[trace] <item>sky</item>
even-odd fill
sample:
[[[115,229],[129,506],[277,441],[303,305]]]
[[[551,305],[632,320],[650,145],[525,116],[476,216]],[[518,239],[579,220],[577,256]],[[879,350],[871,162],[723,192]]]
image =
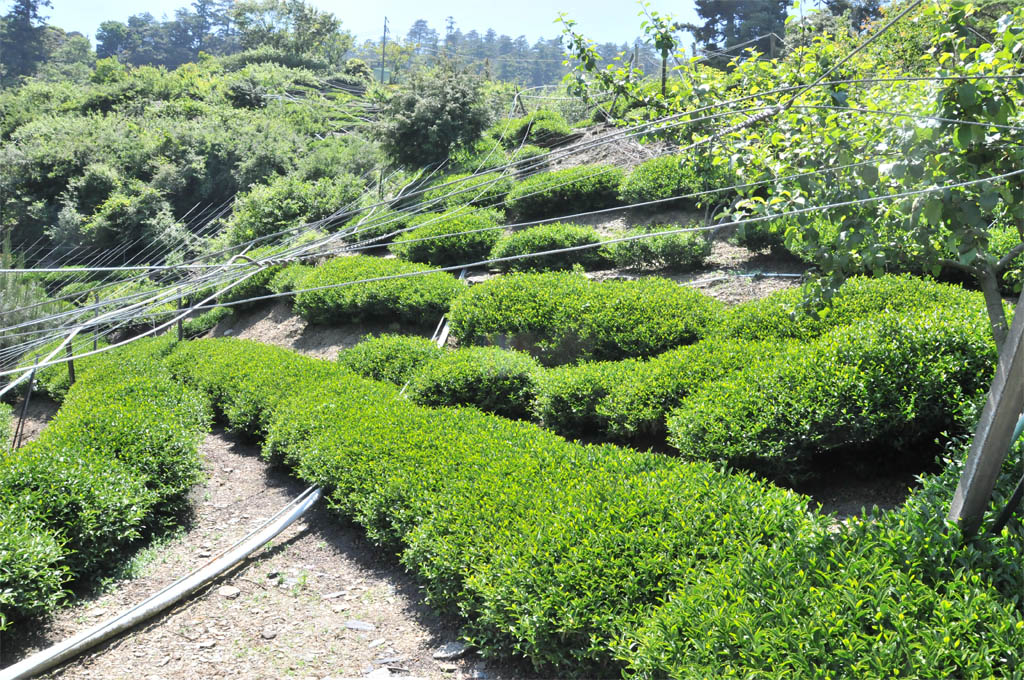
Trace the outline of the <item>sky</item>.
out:
[[[610,3],[591,0],[446,0],[442,3],[405,0],[388,0],[374,1],[306,0],[319,9],[331,12],[341,20],[343,28],[354,33],[360,41],[367,39],[380,40],[385,15],[393,35],[404,37],[413,22],[422,18],[443,36],[446,16],[453,16],[458,29],[465,33],[475,29],[482,33],[489,28],[512,37],[524,35],[531,44],[539,37],[552,38],[560,35],[561,27],[554,23],[559,13],[564,12],[577,22],[577,30],[596,42],[629,42],[642,33],[639,3],[628,1]],[[148,11],[159,19],[165,15],[171,19],[176,9],[190,4],[190,0],[106,0],[102,2],[87,0],[52,0],[52,8],[43,12],[49,16],[48,22],[69,31],[78,31],[94,39],[99,23],[108,20],[126,21],[129,16]],[[692,0],[677,1],[652,6],[659,11],[672,13],[678,21],[696,21]],[[9,7],[10,1],[2,3]]]

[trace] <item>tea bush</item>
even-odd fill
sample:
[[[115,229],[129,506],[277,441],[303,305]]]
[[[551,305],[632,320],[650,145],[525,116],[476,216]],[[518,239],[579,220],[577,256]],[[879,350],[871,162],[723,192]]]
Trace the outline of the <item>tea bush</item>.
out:
[[[620,200],[625,204],[633,204],[676,197],[698,192],[705,188],[703,179],[694,166],[693,159],[678,155],[658,157],[644,162],[633,169],[622,183],[619,194]],[[693,199],[681,199],[680,202],[691,207],[697,202]]]
[[[209,424],[208,406],[200,394],[175,382],[160,366],[160,358],[172,345],[170,337],[140,341],[105,355],[98,355],[68,391],[62,408],[38,438],[6,456],[0,465],[0,495],[21,519],[0,529],[0,543],[19,535],[25,543],[15,551],[0,551],[0,573],[20,573],[23,580],[5,581],[0,601],[5,621],[49,609],[64,592],[59,589],[66,577],[82,578],[114,562],[122,550],[144,535],[173,521],[185,502],[187,490],[202,476],[198,448]]]
[[[713,457],[781,479],[800,480],[815,457],[851,456],[863,466],[879,466],[882,451],[897,465],[907,457],[913,459],[941,432],[964,427],[963,416],[986,389],[997,358],[985,320],[953,317],[945,308],[937,307],[914,313],[882,312],[855,325],[838,327],[808,344],[793,344],[784,352],[772,355],[752,356],[746,367],[693,393],[668,419],[669,442],[689,458]]]
[[[575,167],[535,174],[518,183],[508,194],[508,207],[521,219],[540,219],[580,213],[613,207],[619,203],[618,192],[623,176],[623,170],[610,165],[584,165]]]
[[[712,332],[719,322],[723,306],[712,298],[664,279],[652,277],[634,281],[592,282],[579,272],[553,272],[537,274],[509,274],[473,286],[453,302],[449,317],[453,334],[463,343],[496,343],[527,351],[549,366],[581,360],[604,360],[650,356],[680,345],[691,343]]]
[[[342,367],[366,378],[394,383],[401,386],[408,382],[416,372],[445,354],[446,350],[438,347],[436,343],[428,338],[417,336],[384,334],[380,336],[363,340],[352,348],[343,350],[339,353],[338,362]]]
[[[184,319],[182,325],[183,335],[186,339],[190,339],[198,337],[212,330],[221,321],[233,315],[232,309],[227,307],[214,307],[192,318]]]
[[[618,268],[635,268],[640,269],[669,268],[681,271],[689,271],[701,267],[712,250],[711,242],[703,234],[695,232],[658,235],[610,244],[604,248],[607,256]],[[652,224],[630,230],[622,236],[641,236],[655,232],[677,228],[677,225]]]
[[[417,274],[429,270],[428,266],[394,260],[357,255],[336,258],[316,267],[304,280],[304,287],[338,286],[321,290],[307,290],[295,296],[294,311],[312,323],[351,323],[371,319],[398,319],[414,325],[425,326],[435,324],[440,316],[446,312],[453,298],[464,290],[464,285],[453,276],[444,272]],[[369,282],[361,280],[391,276],[401,277]]]
[[[603,400],[620,385],[634,379],[635,375],[645,368],[645,362],[633,358],[619,361],[586,362],[575,365],[555,367],[541,372],[538,381],[538,393],[533,405],[534,415],[544,426],[567,438],[600,439],[607,438],[609,428],[607,418],[597,410]]]
[[[500,136],[502,142],[506,149],[513,151],[525,144],[549,148],[558,144],[572,133],[572,129],[561,114],[555,111],[541,109],[522,117],[506,121],[500,121],[492,127],[491,131],[494,136]]]
[[[280,293],[296,291],[302,289],[309,274],[314,270],[314,266],[298,263],[293,263],[286,265],[274,274],[267,285],[268,289],[273,293]]]
[[[505,199],[513,184],[512,177],[495,172],[477,174],[470,172],[442,177],[443,185],[425,192],[424,199],[432,204],[430,209],[437,210],[441,207],[448,209],[469,205],[480,207],[500,207],[504,205]]]
[[[579,250],[494,263],[500,271],[537,271],[561,269],[569,269],[578,264],[586,270],[608,268],[612,264],[598,246],[603,239],[593,227],[566,223],[554,223],[524,229],[504,236],[496,243],[490,253],[490,259],[520,256],[545,251],[584,246],[594,246]]]
[[[463,207],[444,213],[429,213],[415,217],[409,222],[414,228],[398,236],[389,247],[390,252],[405,260],[430,264],[439,267],[445,267],[471,263],[487,259],[491,249],[500,237],[502,214],[492,209],[470,209]]]
[[[387,245],[390,241],[389,235],[403,230],[407,227],[412,214],[398,210],[380,206],[360,213],[351,218],[340,231],[344,234],[343,240],[352,244],[375,239],[373,246],[379,247]]]
[[[12,409],[10,405],[4,403],[0,403],[0,443],[6,447],[8,442],[10,442],[13,432],[13,428],[11,420],[12,416]]]
[[[510,418],[527,418],[529,407],[536,394],[536,381],[541,366],[529,355],[493,347],[467,347],[445,353],[426,363],[412,375],[408,390],[409,397],[415,402],[427,406],[473,406]]]
[[[67,362],[55,364],[38,369],[35,376],[36,386],[42,393],[57,402],[63,401],[70,387],[70,377]],[[59,339],[27,354],[20,360],[19,367],[31,367],[35,363],[44,359],[62,343],[63,339]],[[75,355],[93,350],[93,338],[87,335],[78,335],[71,342],[72,352]],[[101,354],[74,360],[76,377],[80,377],[101,360]],[[66,357],[66,349],[61,349],[50,361],[56,361]],[[96,343],[97,349],[109,346],[105,339],[98,339]],[[24,392],[25,386],[20,390]]]

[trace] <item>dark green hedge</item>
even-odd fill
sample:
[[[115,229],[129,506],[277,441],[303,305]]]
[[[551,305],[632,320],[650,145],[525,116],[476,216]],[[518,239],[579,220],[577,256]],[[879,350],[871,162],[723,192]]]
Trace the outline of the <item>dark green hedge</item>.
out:
[[[710,178],[711,184],[705,187],[705,180],[695,166],[693,158],[675,155],[663,156],[646,161],[633,169],[622,183],[620,190],[620,198],[623,204],[633,204],[676,197],[695,193],[705,189],[714,189],[717,183],[717,177]],[[681,203],[691,206],[697,202],[693,199],[683,199]]]
[[[883,312],[854,325],[838,327],[807,344],[794,343],[781,353],[756,356],[742,369],[692,394],[668,419],[669,442],[685,456],[695,459],[719,459],[781,479],[800,480],[815,459],[839,455],[852,456],[865,467],[876,467],[885,462],[897,463],[904,458],[918,459],[940,433],[965,429],[964,417],[987,388],[997,359],[986,320],[960,317],[939,306],[919,312]]]
[[[634,281],[592,282],[579,272],[554,272],[538,274],[510,274],[475,285],[453,302],[449,317],[453,334],[464,343],[505,343],[514,348],[528,351],[547,366],[583,360],[602,360],[650,356],[680,345],[691,343],[710,333],[719,322],[724,307],[712,298],[664,279],[652,277]]]
[[[36,371],[35,379],[37,389],[55,401],[63,401],[70,386],[70,375],[66,362],[44,367]],[[51,342],[39,349],[28,353],[19,362],[19,367],[31,367],[37,360],[41,361],[62,343],[62,339]],[[93,338],[88,335],[77,335],[70,344],[75,355],[93,350]],[[74,360],[77,377],[101,360],[101,354]],[[50,361],[66,358],[66,349],[61,349]],[[108,346],[107,340],[99,339],[96,343],[97,349]],[[18,390],[24,393],[27,382]]]
[[[496,172],[478,173],[467,172],[443,177],[441,181],[442,186],[431,189],[424,194],[424,198],[430,205],[430,209],[436,211],[470,205],[480,207],[503,207],[508,192],[512,189],[514,182],[513,177]]]
[[[192,318],[186,319],[182,322],[183,336],[187,339],[191,339],[196,338],[210,331],[222,320],[232,316],[233,310],[227,307],[214,307]]]
[[[680,233],[652,236],[610,244],[604,248],[606,255],[618,268],[636,268],[640,269],[669,268],[679,271],[689,271],[701,267],[712,250],[712,243],[704,234],[695,232]],[[641,236],[655,232],[679,228],[678,225],[652,224],[627,231],[623,236]]]
[[[584,249],[535,257],[529,257],[495,263],[495,267],[501,271],[536,271],[569,269],[578,264],[587,270],[607,268],[612,264],[599,245],[602,241],[601,236],[593,227],[566,223],[554,223],[527,228],[504,236],[494,245],[490,253],[491,259],[519,256],[534,253],[580,246],[593,246]]]
[[[470,209],[463,207],[444,213],[429,213],[415,217],[408,223],[415,228],[396,237],[388,249],[401,259],[444,267],[473,263],[487,259],[493,247],[503,233],[498,227],[502,222],[503,214],[491,209]]]
[[[80,372],[57,415],[38,438],[6,456],[0,464],[0,495],[19,521],[0,527],[0,545],[21,544],[16,550],[0,550],[0,612],[5,626],[10,620],[47,610],[62,596],[65,579],[85,577],[114,563],[125,548],[145,535],[175,521],[186,501],[186,493],[202,477],[198,448],[209,424],[209,406],[199,393],[172,380],[159,360],[171,347],[170,337],[140,341],[102,357]]]
[[[404,385],[424,366],[445,354],[446,350],[438,347],[436,343],[428,338],[417,336],[383,334],[381,336],[363,340],[353,347],[339,352],[338,363],[343,367],[361,376],[375,380],[390,382],[400,386]]]
[[[336,286],[330,288],[301,292],[295,297],[294,311],[312,323],[349,323],[372,319],[398,319],[411,324],[423,326],[436,324],[438,318],[446,312],[453,298],[464,290],[464,285],[449,273],[439,272],[368,282],[362,280],[428,271],[431,267],[407,262],[358,255],[336,258],[318,266],[302,281],[306,288]]]
[[[515,186],[508,194],[508,206],[520,219],[540,219],[574,214],[612,207],[619,204],[618,191],[624,175],[622,169],[609,165],[585,165],[532,175]]]
[[[536,381],[541,369],[538,363],[528,355],[492,347],[466,347],[444,354],[425,364],[412,375],[408,389],[409,399],[426,406],[472,406],[511,418],[527,418],[537,390]]]
[[[549,148],[559,143],[572,133],[572,129],[561,114],[555,111],[541,109],[525,116],[506,121],[500,121],[492,127],[491,132],[495,137],[501,137],[503,145],[512,152],[525,144]]]

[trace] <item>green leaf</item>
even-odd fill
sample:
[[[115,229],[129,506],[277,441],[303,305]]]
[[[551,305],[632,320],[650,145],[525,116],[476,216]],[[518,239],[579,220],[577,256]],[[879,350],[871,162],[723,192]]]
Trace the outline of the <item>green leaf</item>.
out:
[[[924,215],[927,221],[934,226],[938,226],[942,223],[943,203],[940,198],[929,198],[924,205]]]

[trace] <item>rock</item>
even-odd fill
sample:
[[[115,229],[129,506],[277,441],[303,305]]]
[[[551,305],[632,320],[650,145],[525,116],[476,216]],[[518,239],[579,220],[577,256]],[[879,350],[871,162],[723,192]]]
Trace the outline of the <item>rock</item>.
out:
[[[459,669],[458,664],[442,663],[439,666],[440,670],[446,673],[453,673]]]
[[[212,554],[211,553],[210,551],[206,550],[202,550],[197,553],[198,558],[210,558]]]
[[[279,574],[279,572],[273,571],[267,573],[266,578],[272,580],[278,578]]]
[[[228,599],[234,599],[238,598],[241,593],[240,589],[234,586],[226,585],[219,588],[217,592],[221,596]]]
[[[274,639],[278,633],[273,629],[268,627],[263,629],[261,636],[263,639],[270,640]]]
[[[348,591],[343,590],[337,591],[330,593],[322,595],[323,599],[334,599],[346,595]]]
[[[198,647],[201,649],[208,649],[212,648],[216,645],[216,641],[212,640],[205,640],[198,643]]]
[[[107,614],[107,610],[105,608],[97,607],[89,610],[85,613],[87,617],[94,618],[98,618],[103,616]]]
[[[386,638],[381,638],[372,641],[368,644],[368,648],[373,649],[382,645],[386,643]]]
[[[372,671],[363,677],[370,679],[374,679],[391,678],[392,674],[388,668],[384,667]]]
[[[347,621],[345,625],[348,629],[364,631],[371,631],[376,630],[376,626],[370,623],[353,619]]]
[[[232,329],[226,329],[221,335],[225,337],[230,336],[234,334],[234,330]]]
[[[463,643],[456,641],[451,641],[441,646],[433,655],[434,660],[449,661],[459,659],[467,653],[468,649]]]
[[[375,663],[385,665],[391,665],[395,664],[400,663],[406,660],[405,657],[401,656],[391,655],[393,656],[386,656],[378,657],[375,661]]]
[[[490,677],[488,673],[481,669],[472,669],[465,677],[469,679],[476,680],[486,680]]]

